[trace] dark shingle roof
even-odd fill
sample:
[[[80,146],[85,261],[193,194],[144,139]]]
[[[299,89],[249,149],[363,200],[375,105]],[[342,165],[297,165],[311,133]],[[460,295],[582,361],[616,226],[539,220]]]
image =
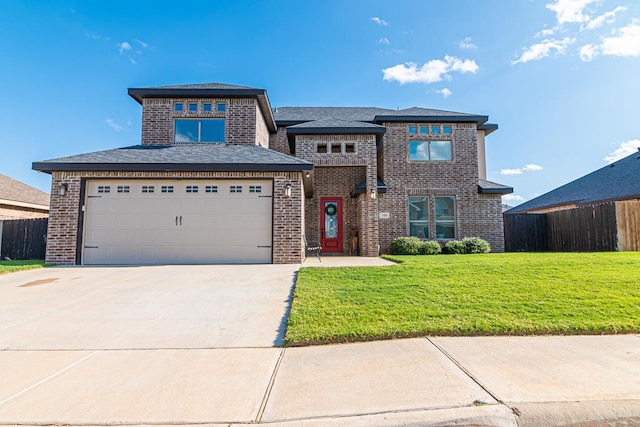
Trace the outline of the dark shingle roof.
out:
[[[401,110],[396,110],[372,107],[279,107],[273,110],[274,116],[278,125],[285,126],[303,122],[330,119],[336,119],[352,121],[374,122],[393,121],[408,121],[412,120],[419,121],[439,120],[444,121],[467,121],[483,123],[489,120],[487,116],[415,107]]]
[[[478,189],[479,193],[486,194],[508,194],[513,193],[513,188],[508,186],[486,180],[480,178],[478,184]]]
[[[76,155],[33,163],[33,169],[45,172],[73,170],[126,171],[142,170],[147,171],[290,171],[312,170],[313,165],[301,159],[283,154],[276,151],[253,145],[197,144],[160,146],[139,145]]]
[[[393,110],[371,107],[279,107],[273,110],[274,117],[278,124],[286,123],[282,125],[292,124],[310,121],[315,121],[327,119],[336,119],[352,121],[373,122],[376,115],[385,113]]]
[[[0,174],[0,199],[14,202],[35,204],[49,207],[50,200],[50,196],[49,194],[21,182],[4,175]]]
[[[545,208],[570,204],[585,205],[603,201],[628,199],[633,198],[640,198],[640,153],[637,152],[602,168],[511,209],[506,213],[521,213]]]
[[[241,98],[255,98],[265,119],[270,132],[276,133],[276,126],[272,113],[266,89],[212,82],[210,83],[158,86],[141,88],[129,88],[127,93],[141,105],[144,98],[176,98],[180,97],[197,98],[213,98],[218,97]]]
[[[287,128],[287,135],[317,134],[384,134],[386,131],[386,127],[366,122],[346,120],[332,118],[318,120],[300,123]]]
[[[211,82],[207,83],[188,84],[174,85],[169,85],[149,87],[143,89],[217,89],[215,90],[222,89],[226,90],[229,89],[260,89],[258,88],[238,85],[234,85],[215,82]]]

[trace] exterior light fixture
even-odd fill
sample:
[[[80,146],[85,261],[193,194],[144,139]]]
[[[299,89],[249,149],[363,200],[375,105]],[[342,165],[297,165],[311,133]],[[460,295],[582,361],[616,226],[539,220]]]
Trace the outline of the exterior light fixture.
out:
[[[58,187],[58,195],[61,196],[65,196],[65,193],[66,195],[68,189],[68,185],[65,183],[61,183]]]
[[[306,178],[309,178],[310,176],[310,172],[306,172],[305,175]],[[639,150],[640,152],[640,147]]]
[[[287,197],[291,197],[292,195],[292,189],[291,184],[286,184],[285,187],[285,196]]]
[[[371,189],[370,193],[369,195],[370,199],[376,199],[377,197],[377,193],[375,189]]]

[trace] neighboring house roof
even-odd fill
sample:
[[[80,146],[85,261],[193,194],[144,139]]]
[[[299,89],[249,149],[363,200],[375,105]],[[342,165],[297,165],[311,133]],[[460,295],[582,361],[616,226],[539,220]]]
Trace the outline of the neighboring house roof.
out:
[[[396,110],[373,107],[279,107],[273,109],[274,117],[278,126],[288,126],[304,122],[331,119],[377,123],[403,121],[443,121],[452,122],[456,121],[469,122],[477,122],[479,126],[488,120],[487,116],[415,107],[400,110]]]
[[[513,193],[513,188],[508,186],[482,179],[479,179],[478,186],[478,192],[482,194],[508,194]]]
[[[313,164],[298,158],[283,154],[276,151],[253,145],[197,144],[163,146],[138,145],[65,157],[33,163],[33,169],[45,172],[60,171],[245,171],[300,171],[313,169]]]
[[[236,98],[256,98],[259,106],[270,132],[275,133],[276,129],[274,118],[271,110],[266,89],[212,82],[210,83],[160,86],[140,88],[129,88],[127,93],[141,105],[144,98],[176,98],[180,97],[197,98],[221,98],[225,97]]]
[[[0,204],[17,206],[45,210],[49,211],[50,196],[49,194],[21,182],[4,175],[0,174]]]
[[[584,205],[607,201],[640,198],[640,153],[636,152],[629,156],[615,162],[529,201],[510,209],[507,213],[521,213],[559,206],[568,205]]]

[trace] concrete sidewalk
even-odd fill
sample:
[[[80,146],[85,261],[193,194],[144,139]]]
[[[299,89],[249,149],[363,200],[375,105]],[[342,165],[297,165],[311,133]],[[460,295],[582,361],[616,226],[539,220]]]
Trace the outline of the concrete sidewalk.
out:
[[[504,426],[527,425],[563,425],[615,423],[640,424],[640,336],[422,338],[300,348],[272,348],[70,351],[0,351],[0,424],[58,424],[81,425],[136,424],[188,424],[231,425],[253,423],[287,426],[486,425]]]
[[[420,338],[300,348],[279,348],[296,266],[262,266],[166,266],[118,268],[54,268],[17,273],[0,277],[0,425],[150,425],[190,425],[351,426],[488,425],[493,426],[640,425],[640,335],[607,336]],[[321,262],[310,258],[304,266],[391,265],[379,258],[323,257]]]

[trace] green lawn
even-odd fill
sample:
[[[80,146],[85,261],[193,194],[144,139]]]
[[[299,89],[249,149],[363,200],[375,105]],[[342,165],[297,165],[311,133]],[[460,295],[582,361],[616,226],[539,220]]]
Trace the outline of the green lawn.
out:
[[[0,261],[0,275],[6,273],[37,268],[41,268],[45,266],[44,260],[19,260],[14,261]]]
[[[487,335],[628,333],[640,331],[640,252],[619,253],[518,253],[475,255],[403,256],[388,257],[402,263],[392,267],[341,268],[301,268],[298,277],[285,342],[287,346],[433,335]]]

